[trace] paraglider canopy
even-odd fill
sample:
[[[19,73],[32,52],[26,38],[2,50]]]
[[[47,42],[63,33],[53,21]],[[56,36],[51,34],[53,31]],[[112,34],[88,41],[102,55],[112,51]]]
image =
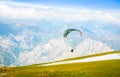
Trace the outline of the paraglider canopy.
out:
[[[77,29],[67,29],[64,34],[63,37],[66,38],[69,33],[73,31],[77,31],[80,32],[80,36],[82,36],[83,35],[81,31]]]

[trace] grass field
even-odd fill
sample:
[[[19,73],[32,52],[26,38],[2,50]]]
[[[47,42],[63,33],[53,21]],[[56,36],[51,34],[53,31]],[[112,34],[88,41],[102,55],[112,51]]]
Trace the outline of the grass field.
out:
[[[90,62],[78,63],[64,64],[60,65],[46,66],[41,66],[41,64],[33,65],[18,67],[11,68],[5,67],[0,69],[0,77],[119,77],[120,75],[120,59],[115,59],[117,60],[106,60],[102,61]]]

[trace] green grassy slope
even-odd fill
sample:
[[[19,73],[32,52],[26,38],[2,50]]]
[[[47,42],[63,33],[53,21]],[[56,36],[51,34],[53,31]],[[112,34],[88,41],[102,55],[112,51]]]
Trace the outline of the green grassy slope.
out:
[[[60,65],[46,66],[41,66],[41,64],[25,66],[19,67],[9,68],[5,67],[0,69],[0,77],[119,77],[120,75],[120,59],[116,59],[118,60],[107,60],[103,61],[89,62],[80,63],[64,64]],[[109,53],[114,54],[113,52],[109,52]],[[77,58],[71,58],[74,59],[79,59]],[[99,55],[101,54],[97,54],[95,55]],[[117,52],[118,54],[120,53],[118,52]],[[107,52],[106,54],[108,54]]]
[[[0,73],[0,77],[116,77],[120,76],[120,60],[108,60],[106,61],[91,62],[83,63],[79,63],[65,64],[61,65],[49,66],[27,66],[21,67],[11,68],[7,68],[10,70],[6,71],[1,71]]]

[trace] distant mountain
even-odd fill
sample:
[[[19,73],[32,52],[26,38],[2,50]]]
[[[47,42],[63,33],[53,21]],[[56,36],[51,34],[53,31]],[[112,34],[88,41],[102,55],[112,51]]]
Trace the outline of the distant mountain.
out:
[[[112,51],[112,49],[105,44],[99,41],[97,41],[90,39],[86,39],[78,45],[75,49],[73,53],[70,51],[71,49],[70,45],[65,43],[66,42],[62,39],[53,39],[51,40],[46,44],[42,46],[38,46],[33,49],[33,50],[29,52],[25,52],[21,53],[19,57],[18,58],[17,60],[16,58],[16,63],[14,64],[25,65],[26,65],[45,62],[60,60],[64,59],[69,58],[80,56],[83,56],[93,54],[104,52],[108,51]]]
[[[9,35],[1,35],[1,39],[0,50],[1,50],[0,54],[1,60],[2,58],[1,64],[10,65],[10,64],[21,65],[26,65],[43,62],[58,60],[72,57],[79,56],[87,55],[107,51],[115,50],[119,49],[119,35],[118,29],[120,29],[118,26],[111,25],[108,23],[101,24],[101,22],[95,22],[95,23],[92,21],[81,22],[80,24],[76,23],[66,23],[65,21],[61,20],[52,21],[44,19],[43,19],[38,22],[37,20],[36,23],[38,24],[34,25],[27,26],[24,24],[20,25],[22,26],[18,26],[17,25],[18,29],[13,27],[10,23],[9,25],[6,25],[12,27],[8,30],[13,30],[14,33],[10,32],[6,33]],[[83,32],[83,36],[79,38],[79,34],[75,33],[72,33],[68,36],[69,38],[64,39],[63,36],[64,31],[69,28],[75,28],[79,29]],[[70,52],[73,46],[75,48],[73,53]],[[4,45],[4,41],[9,41],[9,42]],[[116,30],[111,30],[114,28]],[[5,48],[5,46],[6,44],[7,48]],[[5,25],[0,24],[3,26]],[[72,42],[69,41],[71,40]]]

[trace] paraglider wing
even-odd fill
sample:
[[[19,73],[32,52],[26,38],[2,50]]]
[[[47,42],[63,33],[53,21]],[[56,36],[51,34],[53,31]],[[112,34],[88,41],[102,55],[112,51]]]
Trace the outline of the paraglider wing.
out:
[[[66,38],[69,33],[73,31],[76,31],[80,32],[80,36],[82,36],[82,32],[80,30],[74,29],[67,29],[64,34],[63,37]]]

